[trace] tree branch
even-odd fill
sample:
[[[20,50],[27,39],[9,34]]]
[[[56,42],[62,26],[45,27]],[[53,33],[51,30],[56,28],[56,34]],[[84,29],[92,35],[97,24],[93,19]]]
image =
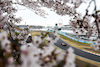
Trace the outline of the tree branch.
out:
[[[99,25],[97,21],[98,17],[97,14],[97,10],[96,1],[94,0],[95,9],[94,7],[96,17],[95,20],[97,28],[98,34],[98,38],[100,38],[100,34]]]

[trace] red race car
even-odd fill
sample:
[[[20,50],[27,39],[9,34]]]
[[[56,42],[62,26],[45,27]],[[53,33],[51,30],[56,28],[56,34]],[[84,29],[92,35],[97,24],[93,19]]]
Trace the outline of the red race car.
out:
[[[66,46],[66,44],[64,43],[60,44],[63,46]]]

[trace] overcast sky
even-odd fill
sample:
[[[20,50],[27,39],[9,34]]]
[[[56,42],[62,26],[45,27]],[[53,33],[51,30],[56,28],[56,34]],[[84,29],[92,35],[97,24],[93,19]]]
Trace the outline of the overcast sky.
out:
[[[57,23],[62,23],[64,25],[68,25],[69,23],[69,21],[70,17],[66,15],[67,16],[62,16],[58,15],[54,12],[49,10],[50,9],[45,8],[46,12],[46,13],[50,14],[46,17],[48,18],[44,18],[40,16],[35,14],[35,13],[28,9],[22,6],[18,6],[17,4],[17,6],[19,9],[17,13],[16,14],[17,17],[22,17],[22,19],[23,19],[19,25],[24,25],[26,21],[27,26],[28,25],[36,25],[49,26],[54,26],[56,22]],[[85,13],[85,9],[87,8],[88,4],[89,3],[84,3],[76,10],[81,13],[82,13],[83,16]],[[94,7],[93,2],[91,6],[89,9],[90,13],[92,13]],[[100,0],[96,0],[97,2],[97,6],[98,10],[100,8],[99,5],[100,7],[99,3],[100,5]],[[19,10],[21,9],[26,9],[24,10]],[[91,0],[89,0],[89,1],[90,1]]]

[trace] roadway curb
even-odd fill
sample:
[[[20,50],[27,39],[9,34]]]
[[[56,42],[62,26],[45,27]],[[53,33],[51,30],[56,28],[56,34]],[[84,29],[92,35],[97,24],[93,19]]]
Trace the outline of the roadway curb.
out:
[[[99,56],[100,56],[100,54],[89,51],[85,50],[82,50],[88,53],[93,54]]]

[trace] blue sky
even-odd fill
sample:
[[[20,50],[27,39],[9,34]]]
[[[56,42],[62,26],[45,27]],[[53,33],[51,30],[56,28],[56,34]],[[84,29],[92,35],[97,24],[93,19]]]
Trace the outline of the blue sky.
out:
[[[57,23],[62,23],[64,25],[68,25],[69,23],[69,21],[70,17],[68,15],[64,16],[57,15],[55,12],[48,10],[50,9],[44,8],[46,11],[46,13],[50,14],[46,17],[48,18],[44,18],[40,16],[35,14],[35,13],[28,9],[22,6],[18,6],[17,4],[17,6],[19,9],[17,13],[16,14],[17,17],[22,17],[22,19],[23,19],[19,25],[21,25],[25,24],[25,21],[27,25],[36,25],[49,26],[54,26],[56,22]],[[83,16],[85,13],[85,9],[87,8],[88,4],[89,3],[84,3],[76,10],[81,13],[82,13]],[[93,6],[93,2],[91,6],[89,9],[90,13],[92,13],[94,5]],[[100,0],[96,0],[97,4],[97,6],[99,6],[100,2]],[[21,9],[26,9],[24,10],[19,10]],[[99,10],[100,7],[97,7]],[[87,1],[89,2],[91,0]]]

